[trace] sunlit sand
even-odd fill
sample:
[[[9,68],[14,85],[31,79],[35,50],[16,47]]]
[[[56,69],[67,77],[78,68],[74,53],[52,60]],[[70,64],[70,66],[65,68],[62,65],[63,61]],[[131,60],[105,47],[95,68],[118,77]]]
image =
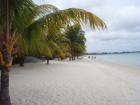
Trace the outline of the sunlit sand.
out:
[[[126,67],[115,65],[116,64],[102,63],[97,61],[91,62],[90,60],[84,59],[83,60],[73,61],[75,62],[59,61],[52,61],[51,60],[50,65],[46,65],[46,63],[45,62],[33,63],[25,64],[25,67],[21,67],[15,66],[12,69],[11,73],[10,92],[11,98],[13,105],[140,105],[140,71]]]

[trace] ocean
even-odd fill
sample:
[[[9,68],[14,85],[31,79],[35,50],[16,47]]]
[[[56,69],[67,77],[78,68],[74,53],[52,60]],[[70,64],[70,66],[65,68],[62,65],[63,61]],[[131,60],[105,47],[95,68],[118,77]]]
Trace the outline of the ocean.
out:
[[[95,57],[96,56],[96,59],[99,60],[111,62],[113,63],[126,65],[136,67],[140,67],[140,53],[126,53],[122,54],[112,54],[100,55],[92,55]]]

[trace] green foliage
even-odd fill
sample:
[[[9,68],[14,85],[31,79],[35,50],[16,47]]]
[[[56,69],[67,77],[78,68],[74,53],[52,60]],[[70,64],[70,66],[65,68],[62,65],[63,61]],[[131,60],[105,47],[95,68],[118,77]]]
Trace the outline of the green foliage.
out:
[[[68,43],[70,47],[71,51],[70,52],[72,56],[78,56],[82,54],[86,51],[86,46],[85,45],[86,39],[84,35],[85,33],[84,32],[79,25],[75,25],[73,26],[69,26],[71,27],[67,28],[67,30],[65,34],[66,34],[66,37],[69,41],[69,43]]]
[[[9,5],[10,9],[10,30],[11,34],[10,34],[13,39],[18,38],[18,41],[16,42],[16,46],[18,46],[23,54],[27,55],[44,56],[52,57],[54,56],[58,56],[62,57],[66,56],[70,56],[74,53],[75,54],[79,54],[84,52],[85,50],[85,39],[84,34],[81,30],[80,25],[84,23],[90,26],[92,30],[93,29],[105,29],[106,27],[105,23],[98,17],[95,15],[89,12],[82,9],[72,8],[61,10],[54,6],[49,4],[41,5],[37,5],[31,0],[8,0],[10,1]],[[0,0],[0,39],[2,39],[4,31],[5,25],[5,21],[6,0]],[[72,24],[77,24],[77,26],[72,27]],[[65,31],[68,35],[64,35]]]

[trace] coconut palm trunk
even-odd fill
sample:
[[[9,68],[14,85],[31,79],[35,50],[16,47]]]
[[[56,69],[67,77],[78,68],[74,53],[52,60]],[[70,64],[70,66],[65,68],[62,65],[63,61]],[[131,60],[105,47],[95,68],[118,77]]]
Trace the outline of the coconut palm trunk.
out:
[[[69,57],[69,61],[71,61],[71,57]]]
[[[47,61],[47,64],[49,64],[49,58],[47,57],[45,57]]]
[[[9,48],[5,47],[3,49],[4,52],[2,52],[3,64],[1,68],[1,82],[0,97],[0,105],[11,105],[9,93],[9,77],[10,67],[12,64],[12,59],[13,61],[11,54],[10,52],[9,54],[9,50],[6,50]]]
[[[1,84],[0,97],[0,105],[11,105],[11,103],[9,93],[9,68],[5,67],[0,68],[2,69],[1,74]]]
[[[79,56],[77,54],[77,59],[79,59]]]
[[[47,59],[47,64],[49,64],[49,59]]]
[[[24,65],[24,56],[23,55],[19,57],[19,64],[22,68]]]
[[[9,73],[12,60],[12,56],[10,55],[13,54],[9,51],[12,51],[10,47],[11,45],[9,44],[10,38],[10,20],[9,5],[9,0],[5,0],[6,12],[5,28],[4,31],[5,29],[5,33],[3,42],[3,46],[1,54],[2,56],[3,64],[2,62],[1,73],[1,82],[0,97],[0,105],[11,105],[11,103],[9,93]]]

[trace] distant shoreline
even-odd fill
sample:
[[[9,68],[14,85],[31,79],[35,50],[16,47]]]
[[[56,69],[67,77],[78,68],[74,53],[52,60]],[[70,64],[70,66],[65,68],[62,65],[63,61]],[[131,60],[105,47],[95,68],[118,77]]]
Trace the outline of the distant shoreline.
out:
[[[128,51],[124,52],[126,51],[122,52],[100,52],[90,53],[86,53],[83,55],[101,55],[114,54],[122,54],[135,53],[140,53],[140,51],[130,52],[126,52]]]

